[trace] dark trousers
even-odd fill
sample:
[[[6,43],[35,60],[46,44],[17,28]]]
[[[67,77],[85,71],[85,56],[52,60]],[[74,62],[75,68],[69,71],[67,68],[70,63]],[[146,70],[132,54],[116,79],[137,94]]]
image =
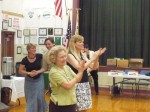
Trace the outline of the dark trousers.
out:
[[[62,106],[55,105],[52,101],[50,101],[49,106],[49,112],[76,112],[77,106],[76,104],[72,105]]]
[[[95,92],[98,93],[98,70],[94,70],[90,72],[91,75],[94,81]]]

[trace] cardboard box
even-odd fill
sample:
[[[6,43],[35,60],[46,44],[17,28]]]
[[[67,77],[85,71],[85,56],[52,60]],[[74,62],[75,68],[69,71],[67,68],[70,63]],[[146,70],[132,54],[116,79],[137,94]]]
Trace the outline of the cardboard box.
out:
[[[115,59],[107,59],[107,66],[116,66],[117,64],[117,60]]]
[[[130,60],[129,58],[129,67],[142,68],[143,66],[144,59],[131,58]]]
[[[129,61],[127,60],[117,60],[117,67],[128,67],[129,63]]]

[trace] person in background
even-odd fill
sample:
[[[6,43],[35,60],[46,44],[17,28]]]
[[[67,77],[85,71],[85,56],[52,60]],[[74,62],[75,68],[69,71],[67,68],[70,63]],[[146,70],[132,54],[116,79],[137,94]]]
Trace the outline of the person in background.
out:
[[[84,37],[80,35],[74,35],[70,38],[68,52],[67,62],[69,63],[67,63],[72,69],[76,74],[77,72],[77,71],[80,66],[79,62],[82,60],[85,60],[86,62],[84,66],[85,70],[84,68],[83,76],[80,82],[78,84],[77,82],[76,88],[76,92],[77,100],[78,110],[82,112],[84,112],[88,109],[92,108],[92,107],[91,90],[88,78],[87,69],[91,64],[96,62],[98,57],[102,55],[106,50],[106,48],[100,48],[99,50],[95,51],[95,52],[93,56],[89,61],[86,56],[86,55],[83,54],[84,46]]]
[[[70,67],[66,65],[67,55],[66,48],[62,46],[59,45],[54,47],[49,51],[49,60],[51,63],[51,68],[49,74],[49,78],[52,91],[50,98],[49,108],[49,112],[76,112],[76,105],[77,103],[75,89],[75,84],[79,82],[81,80],[84,68],[84,61],[80,61],[79,67],[77,71],[77,74],[74,73]]]
[[[48,108],[48,106],[45,100],[44,91],[44,80],[43,75],[44,69],[42,67],[42,61],[43,57],[42,54],[40,54],[36,53],[36,46],[34,44],[30,43],[27,45],[27,49],[28,55],[23,58],[19,67],[19,74],[25,75],[25,87],[24,85],[25,91],[25,97],[27,105],[26,108],[26,112],[45,112]]]
[[[48,50],[44,53],[43,58],[43,67],[45,70],[46,71],[49,73],[50,68],[51,64],[48,58],[48,52],[50,51],[53,46],[55,46],[54,38],[46,38],[44,42],[45,45],[47,49]],[[48,90],[45,94],[49,93],[47,92],[51,93],[51,89],[50,85],[46,85],[48,86]],[[46,79],[47,81],[50,79]],[[47,75],[48,75],[48,74],[47,73]],[[48,84],[49,84],[49,83],[48,82]]]
[[[51,49],[54,45],[55,46],[54,38],[46,38],[44,42],[45,46],[46,46],[47,50],[44,54],[43,59],[43,68],[46,70],[44,71],[49,71],[50,69],[50,62],[48,60],[48,53]]]
[[[88,71],[91,75],[94,81],[94,85],[96,94],[97,96],[99,94],[98,85],[98,74],[99,64],[99,60],[97,60],[97,65],[93,65],[95,66],[94,69],[91,69],[89,66]],[[84,50],[89,61],[89,59],[91,59],[94,54],[94,51],[90,50],[89,51],[89,47],[86,43],[86,45],[84,45]],[[97,57],[97,59],[98,59],[98,58]],[[93,68],[93,67],[92,66],[92,68]]]

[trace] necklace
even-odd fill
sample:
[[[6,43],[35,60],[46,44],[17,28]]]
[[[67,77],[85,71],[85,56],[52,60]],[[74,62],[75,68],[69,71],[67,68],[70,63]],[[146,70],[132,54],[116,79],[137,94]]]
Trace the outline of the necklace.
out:
[[[27,56],[27,57],[30,63],[31,61],[31,63],[34,62],[36,60],[36,56],[32,57]]]
[[[71,79],[68,75],[66,71],[65,67],[61,68],[57,67],[57,70],[60,71],[58,72],[62,74],[63,73],[65,74],[63,75],[68,82],[72,80]],[[62,71],[62,72],[61,73],[61,71]]]
[[[35,59],[36,57],[37,56],[30,57],[28,56],[29,59]]]
[[[71,80],[67,73],[66,72],[65,68],[62,70],[65,72],[66,78],[67,81],[71,81]]]

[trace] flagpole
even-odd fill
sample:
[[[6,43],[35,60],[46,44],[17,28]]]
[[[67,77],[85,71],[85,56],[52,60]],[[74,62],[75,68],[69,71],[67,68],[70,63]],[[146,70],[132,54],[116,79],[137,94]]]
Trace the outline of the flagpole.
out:
[[[79,35],[79,12],[81,9],[80,8],[76,8],[77,13],[76,20],[76,25],[75,34],[78,35]]]
[[[73,10],[68,8],[69,15],[70,13],[70,12]]]
[[[69,20],[70,18],[70,12],[74,9],[68,8],[67,13],[68,11],[67,15],[69,15],[68,18]],[[72,24],[72,19],[71,22]],[[72,28],[71,27],[71,29],[72,29]],[[71,32],[72,32],[72,31],[71,30]]]
[[[67,7],[66,0],[65,0],[65,4],[66,10],[66,15],[68,15],[67,11]]]

